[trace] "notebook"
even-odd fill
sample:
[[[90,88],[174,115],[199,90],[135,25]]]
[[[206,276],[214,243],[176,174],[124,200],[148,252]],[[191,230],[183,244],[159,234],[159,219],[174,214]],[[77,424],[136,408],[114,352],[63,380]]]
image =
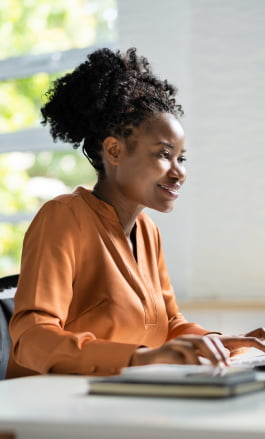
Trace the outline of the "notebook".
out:
[[[156,364],[152,365],[131,367],[122,369],[121,374],[92,380],[89,384],[89,394],[140,396],[175,397],[216,398],[234,396],[265,389],[265,382],[258,379],[255,370],[251,368],[243,368],[231,367],[221,368],[213,366],[195,365],[179,365]]]

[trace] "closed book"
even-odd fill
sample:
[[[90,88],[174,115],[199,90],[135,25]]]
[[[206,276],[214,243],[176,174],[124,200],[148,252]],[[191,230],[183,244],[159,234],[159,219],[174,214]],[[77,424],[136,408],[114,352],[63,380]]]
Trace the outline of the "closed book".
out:
[[[165,365],[150,365],[136,367],[124,368],[120,375],[111,376],[92,380],[89,384],[89,394],[141,396],[171,397],[219,398],[239,395],[265,389],[265,383],[258,379],[257,373],[253,370],[249,368],[225,368],[221,369],[213,366]]]

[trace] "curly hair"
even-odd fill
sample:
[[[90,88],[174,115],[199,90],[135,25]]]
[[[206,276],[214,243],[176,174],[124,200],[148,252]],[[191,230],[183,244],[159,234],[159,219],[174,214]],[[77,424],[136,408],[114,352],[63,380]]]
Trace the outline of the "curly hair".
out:
[[[172,113],[177,117],[183,114],[182,105],[177,105],[175,99],[177,89],[165,80],[161,80],[154,76],[150,64],[146,58],[137,56],[136,49],[131,47],[124,55],[119,50],[115,53],[106,47],[95,51],[87,56],[87,60],[81,64],[73,71],[54,81],[51,88],[46,92],[47,101],[41,109],[43,125],[50,124],[50,132],[54,141],[59,139],[65,142],[72,143],[74,148],[78,148],[82,143],[82,149],[84,154],[99,174],[104,175],[104,168],[101,157],[102,143],[107,136],[114,136],[127,138],[132,133],[133,127],[139,126],[143,121],[160,112]]]

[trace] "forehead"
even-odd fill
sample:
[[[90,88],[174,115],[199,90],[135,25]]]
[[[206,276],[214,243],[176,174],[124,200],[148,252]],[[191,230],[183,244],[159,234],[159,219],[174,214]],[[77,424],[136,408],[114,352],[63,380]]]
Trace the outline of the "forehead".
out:
[[[173,143],[183,141],[184,137],[184,132],[182,127],[179,122],[173,114],[167,113],[160,113],[144,121],[134,132],[134,133],[138,139],[142,136],[148,137],[158,141],[166,140]]]

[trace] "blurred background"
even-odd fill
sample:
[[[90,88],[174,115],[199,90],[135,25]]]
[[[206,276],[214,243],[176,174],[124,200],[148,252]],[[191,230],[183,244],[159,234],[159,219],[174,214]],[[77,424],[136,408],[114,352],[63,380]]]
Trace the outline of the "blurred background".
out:
[[[72,150],[70,145],[53,143],[46,128],[40,126],[40,109],[46,91],[51,81],[84,61],[86,54],[99,47],[125,50],[134,45],[140,54],[147,56],[157,74],[175,84],[179,90],[178,98],[185,112],[182,122],[185,130],[188,155],[188,178],[173,213],[163,214],[152,211],[148,212],[161,229],[167,263],[176,295],[187,317],[215,329],[230,331],[247,330],[258,325],[265,326],[265,271],[264,264],[265,242],[265,150],[264,146],[265,132],[265,4],[263,0],[132,0],[9,0],[2,0],[0,7],[0,270],[0,276],[19,272],[23,236],[31,219],[44,202],[58,194],[72,191],[79,183],[91,187],[95,180],[95,173],[80,151]]]
[[[44,134],[40,126],[40,108],[44,94],[53,79],[77,65],[79,57],[82,61],[90,48],[96,45],[112,43],[117,37],[117,6],[115,0],[55,0],[4,0],[0,5],[0,38],[1,42],[0,53],[1,60],[0,69],[0,130],[3,134],[0,138],[0,188],[1,192],[0,201],[1,206],[0,217],[0,276],[19,271],[19,265],[23,235],[33,215],[43,202],[57,194],[70,191],[78,184],[92,185],[95,178],[93,170],[78,152],[64,145],[50,145],[50,138],[46,143],[44,138],[39,140]],[[84,52],[77,49],[85,48]]]

